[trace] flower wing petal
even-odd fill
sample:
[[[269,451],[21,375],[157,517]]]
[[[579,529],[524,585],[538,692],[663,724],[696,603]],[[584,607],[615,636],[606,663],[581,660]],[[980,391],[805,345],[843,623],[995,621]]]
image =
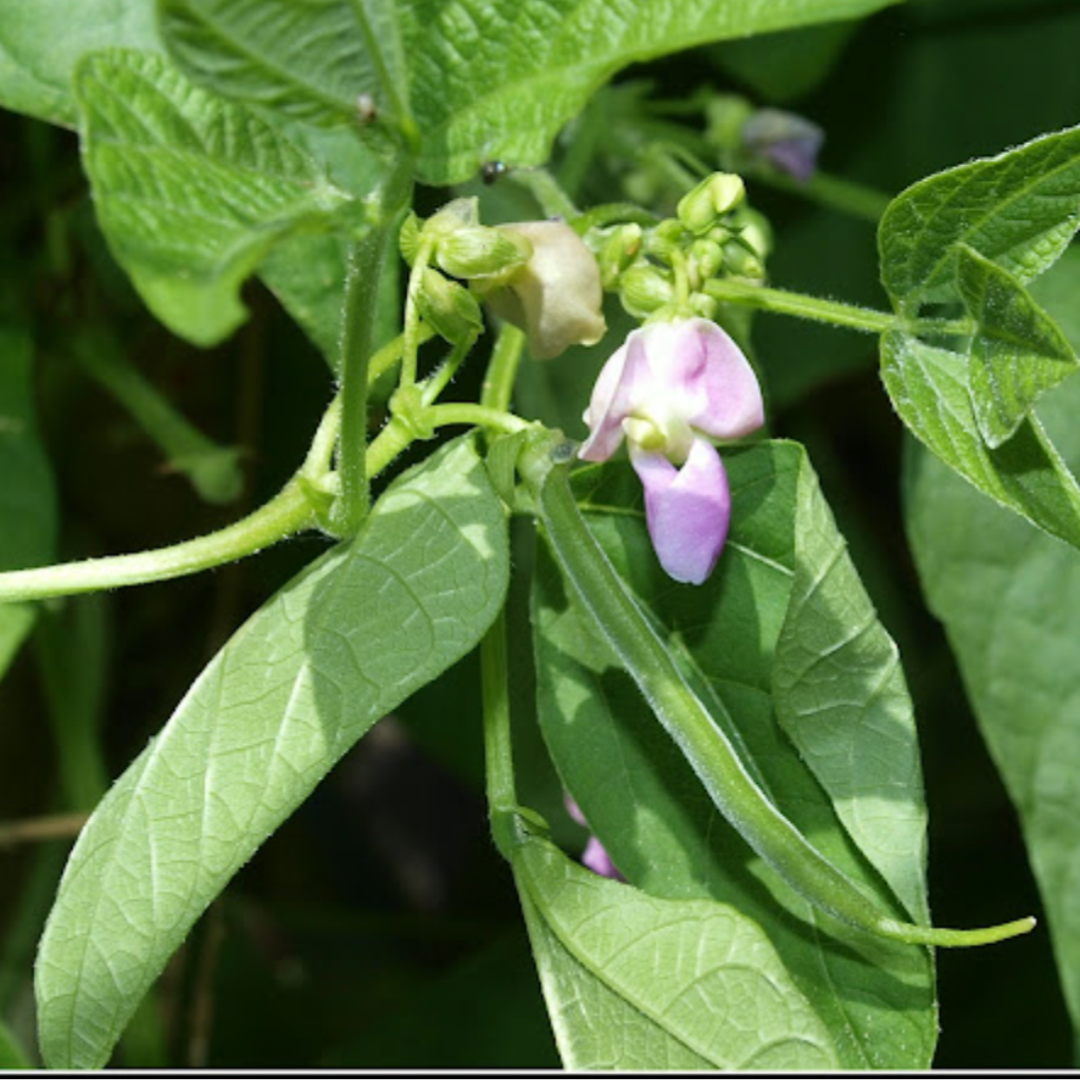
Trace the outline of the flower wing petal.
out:
[[[753,368],[732,338],[720,327],[708,320],[698,318],[677,325],[687,337],[681,346],[683,354],[689,358],[697,358],[697,369],[693,372],[694,386],[699,390],[694,409],[685,417],[692,426],[714,438],[728,439],[741,438],[764,425],[764,404],[758,380]],[[691,334],[697,340],[692,346],[688,339]]]

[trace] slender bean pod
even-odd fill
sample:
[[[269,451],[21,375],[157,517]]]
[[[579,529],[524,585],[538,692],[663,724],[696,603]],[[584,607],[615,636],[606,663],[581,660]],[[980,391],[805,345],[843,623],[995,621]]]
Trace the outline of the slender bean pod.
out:
[[[628,671],[660,721],[681,750],[720,811],[750,846],[808,901],[842,921],[882,937],[918,945],[969,946],[991,943],[1027,932],[1036,924],[1032,917],[983,929],[955,930],[921,926],[897,920],[881,910],[852,880],[820,853],[774,805],[744,767],[731,743],[695,694],[588,529],[570,489],[568,461],[573,458],[573,446],[550,441],[529,448],[520,465],[534,496],[540,521],[570,585]]]

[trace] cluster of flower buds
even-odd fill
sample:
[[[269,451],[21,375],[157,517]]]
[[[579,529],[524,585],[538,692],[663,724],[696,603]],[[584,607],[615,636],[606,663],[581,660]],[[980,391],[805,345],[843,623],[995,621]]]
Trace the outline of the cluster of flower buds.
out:
[[[496,315],[526,331],[530,352],[536,360],[556,356],[574,343],[595,344],[607,329],[601,312],[602,290],[597,260],[570,226],[557,220],[524,222],[489,227],[480,224],[476,198],[454,200],[424,222],[411,214],[401,229],[400,248],[410,267],[423,255],[425,261],[416,300],[421,316],[443,337],[454,344],[478,333],[483,326],[479,300],[485,301]]]
[[[733,277],[757,283],[765,281],[765,261],[771,246],[771,233],[766,219],[746,204],[743,180],[733,173],[713,173],[679,200],[675,216],[646,227],[636,223],[625,223],[597,232],[593,240],[605,289],[618,292],[626,310],[638,318],[692,317],[715,318],[718,303],[703,290],[710,278]]]

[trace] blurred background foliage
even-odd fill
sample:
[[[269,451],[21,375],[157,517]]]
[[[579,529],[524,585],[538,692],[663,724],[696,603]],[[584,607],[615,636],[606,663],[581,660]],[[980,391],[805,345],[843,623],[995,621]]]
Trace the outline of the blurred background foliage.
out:
[[[478,672],[471,658],[423,691],[364,740],[232,883],[167,970],[153,1006],[123,1043],[117,1063],[130,1066],[554,1067],[558,1064],[510,877],[488,838],[483,799]],[[225,346],[201,352],[175,339],[149,317],[108,254],[95,224],[73,134],[0,110],[0,322],[31,344],[40,434],[54,475],[60,513],[55,554],[65,559],[156,546],[220,526],[272,495],[296,466],[333,387],[322,358],[259,285],[247,287],[253,318]],[[891,195],[926,174],[1080,121],[1080,7],[1037,0],[913,0],[867,21],[722,45],[624,72],[620,84],[649,79],[655,99],[678,103],[705,86],[796,110],[826,128],[821,169]],[[40,827],[74,828],[61,814],[85,811],[167,717],[192,679],[237,624],[324,546],[310,535],[209,575],[49,605],[0,686],[0,1017],[32,1053],[32,956],[70,841],[34,838]],[[883,621],[900,645],[918,711],[931,816],[931,900],[938,925],[976,925],[1039,907],[1014,813],[983,746],[942,632],[926,611],[904,538],[900,507],[902,432],[877,381],[875,338],[760,316],[752,340],[772,404],[773,432],[804,441]],[[941,1068],[1049,1068],[1069,1065],[1072,1041],[1048,941],[1038,934],[1000,948],[940,953]],[[751,181],[751,200],[770,217],[778,240],[769,273],[778,286],[882,307],[873,223]],[[227,502],[207,503],[81,357],[86,343],[104,339],[201,432],[221,447],[237,447],[242,490]],[[521,413],[562,420],[571,434],[602,356],[582,353],[525,374],[517,404]],[[556,786],[522,692],[516,750],[524,790],[572,846],[583,838],[559,812]],[[517,213],[521,190],[503,181],[480,192],[490,221]],[[528,688],[530,655],[519,581],[514,659]],[[583,205],[612,198],[603,169],[585,173],[578,195]],[[481,366],[460,377],[466,395]]]

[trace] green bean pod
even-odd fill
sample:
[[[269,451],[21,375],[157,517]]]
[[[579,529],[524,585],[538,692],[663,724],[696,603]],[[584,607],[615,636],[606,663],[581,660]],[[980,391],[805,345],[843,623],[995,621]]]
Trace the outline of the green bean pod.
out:
[[[758,855],[768,862],[789,885],[812,904],[844,922],[881,937],[919,945],[963,947],[992,943],[1028,932],[1036,925],[1031,917],[988,928],[959,930],[922,926],[898,920],[883,912],[852,880],[808,842],[798,829],[780,812],[746,770],[733,747],[686,680],[587,527],[569,485],[569,463],[574,457],[574,445],[547,438],[527,450],[519,463],[551,547],[570,584],[641,691],[660,722],[675,741],[721,813]]]

